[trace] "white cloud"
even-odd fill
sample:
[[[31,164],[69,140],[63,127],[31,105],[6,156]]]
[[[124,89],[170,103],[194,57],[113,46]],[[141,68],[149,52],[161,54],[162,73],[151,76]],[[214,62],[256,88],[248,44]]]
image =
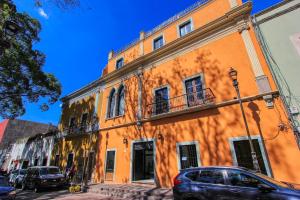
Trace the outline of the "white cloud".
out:
[[[48,14],[45,12],[43,8],[39,8],[38,11],[39,15],[44,18],[47,19],[49,18]]]

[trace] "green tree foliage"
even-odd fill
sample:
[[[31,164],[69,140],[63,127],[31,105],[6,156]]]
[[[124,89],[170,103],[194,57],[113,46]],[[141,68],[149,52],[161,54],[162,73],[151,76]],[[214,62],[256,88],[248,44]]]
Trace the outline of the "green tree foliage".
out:
[[[17,12],[13,3],[9,0],[1,0],[0,5],[0,41],[6,41],[10,44],[8,48],[0,44],[0,115],[4,118],[14,118],[22,115],[25,113],[24,102],[37,103],[42,99],[47,102],[41,105],[41,110],[47,110],[48,106],[58,101],[61,94],[61,86],[59,82],[53,74],[43,72],[42,68],[45,62],[45,55],[41,52],[33,48],[33,45],[40,40],[38,35],[41,30],[41,24],[35,19],[31,18],[28,14]],[[7,22],[12,22],[16,24],[18,28],[17,33],[11,35],[7,29]]]
[[[70,8],[79,7],[80,5],[80,0],[51,0],[50,2],[54,4],[56,6],[61,9],[65,9],[63,10]],[[34,0],[35,4],[35,6],[40,7],[42,7],[45,3],[49,3],[49,0]]]

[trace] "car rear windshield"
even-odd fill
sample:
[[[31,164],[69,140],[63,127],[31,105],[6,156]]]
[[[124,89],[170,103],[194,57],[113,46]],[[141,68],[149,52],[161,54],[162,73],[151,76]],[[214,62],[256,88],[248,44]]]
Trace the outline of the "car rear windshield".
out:
[[[60,173],[58,168],[42,168],[40,172],[41,175],[54,174],[56,174]]]

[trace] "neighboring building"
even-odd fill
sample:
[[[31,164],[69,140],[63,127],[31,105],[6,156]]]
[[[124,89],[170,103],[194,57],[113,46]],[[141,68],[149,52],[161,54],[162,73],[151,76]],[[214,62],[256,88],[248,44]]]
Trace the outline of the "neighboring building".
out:
[[[8,171],[9,171],[13,169],[18,169],[23,168],[23,169],[27,168],[28,164],[28,162],[23,163],[23,159],[22,158],[23,152],[27,142],[28,142],[29,137],[24,137],[26,138],[21,138],[16,140],[16,141],[12,146],[11,152],[10,154],[10,158],[8,162]]]
[[[252,6],[251,1],[243,4],[241,0],[202,0],[147,33],[141,32],[139,39],[118,52],[110,51],[108,63],[100,79],[64,98],[63,112],[60,127],[64,137],[58,145],[55,158],[61,158],[61,166],[66,168],[77,162],[87,157],[87,152],[96,152],[96,163],[93,177],[95,182],[118,183],[140,183],[155,184],[162,187],[171,187],[173,179],[182,168],[215,165],[236,165],[253,168],[253,163],[244,123],[236,93],[228,74],[230,67],[237,69],[239,85],[246,116],[261,170],[261,172],[279,180],[300,183],[300,160],[294,159],[300,156],[299,150],[277,89],[255,36],[250,17]],[[95,139],[84,140],[84,131],[77,131],[86,117],[83,113],[94,114],[96,109],[100,129],[91,134]]]
[[[100,89],[99,82],[95,81],[87,86],[63,98],[62,99],[62,114],[59,126],[60,136],[56,141],[52,157],[52,165],[60,166],[63,171],[69,170],[73,165],[75,166],[76,174],[73,181],[79,182],[83,181],[83,174],[88,174],[87,178],[92,182],[92,174],[95,168],[95,162],[99,132],[99,126],[98,115],[101,109],[98,105],[101,104],[102,94],[99,93]]]
[[[300,81],[299,77],[300,71],[300,27],[299,23],[300,15],[300,2],[297,0],[286,0],[267,9],[259,13],[254,15],[253,20],[255,27],[256,33],[259,39],[263,52],[271,70],[273,76],[285,105],[287,111],[289,115],[294,131],[295,135],[298,139],[299,146],[300,144]]]
[[[9,164],[10,157],[10,153],[13,147],[13,146],[17,139],[22,138],[33,136],[39,133],[44,133],[48,131],[49,127],[52,125],[40,123],[22,120],[14,119],[16,120],[5,120],[2,123],[6,124],[3,129],[1,134],[0,149],[0,167],[1,165],[3,170],[6,170]]]
[[[21,156],[19,162],[21,165],[20,164],[19,168],[26,168],[29,166],[49,166],[51,160],[52,154],[54,147],[55,140],[57,137],[57,127],[53,126],[51,126],[47,131],[47,132],[37,134],[28,138],[26,143],[21,154]]]

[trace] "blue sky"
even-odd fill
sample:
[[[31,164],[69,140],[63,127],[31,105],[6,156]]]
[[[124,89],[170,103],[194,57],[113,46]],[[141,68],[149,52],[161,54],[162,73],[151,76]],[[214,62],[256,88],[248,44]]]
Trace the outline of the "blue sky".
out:
[[[34,47],[45,53],[47,58],[44,70],[48,72],[54,73],[61,82],[63,86],[63,96],[79,88],[100,77],[103,68],[107,62],[108,52],[112,49],[118,49],[124,46],[134,39],[138,37],[141,30],[149,30],[197,1],[193,0],[176,1],[172,0],[116,0],[112,1],[92,0],[82,0],[81,7],[76,9],[65,11],[60,10],[50,5],[43,6],[43,10],[33,7],[33,0],[14,0],[17,6],[18,10],[27,12],[32,16],[40,20],[42,27],[42,31],[40,35],[41,41]],[[40,122],[57,124],[61,111],[59,102],[50,107],[50,111],[44,112],[40,111],[37,105],[29,104],[26,105],[26,114],[19,119],[31,120]],[[280,1],[281,0],[254,0],[254,13]]]

